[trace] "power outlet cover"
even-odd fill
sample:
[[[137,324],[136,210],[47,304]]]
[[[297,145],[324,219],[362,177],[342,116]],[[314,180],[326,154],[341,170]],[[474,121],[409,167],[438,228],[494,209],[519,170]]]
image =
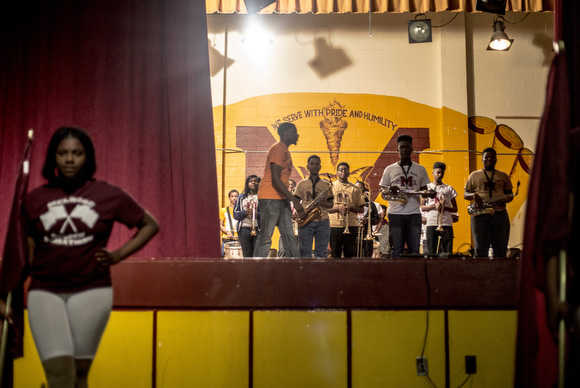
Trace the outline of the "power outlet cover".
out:
[[[473,374],[477,373],[476,358],[476,356],[472,355],[466,355],[465,358],[465,366],[466,374]]]
[[[428,367],[427,358],[425,357],[418,357],[416,358],[417,376],[424,376],[428,375]]]

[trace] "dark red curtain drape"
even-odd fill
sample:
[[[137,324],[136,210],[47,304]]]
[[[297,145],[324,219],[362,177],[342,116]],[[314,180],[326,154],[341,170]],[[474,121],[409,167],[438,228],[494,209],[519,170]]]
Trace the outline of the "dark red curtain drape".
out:
[[[205,2],[189,0],[58,0],[45,0],[0,7],[0,247],[3,247],[13,187],[28,128],[36,130],[31,167],[30,189],[44,183],[40,173],[50,136],[58,126],[69,125],[85,128],[93,138],[97,153],[97,179],[103,179],[121,187],[132,195],[159,220],[161,232],[150,244],[135,255],[142,258],[189,257],[219,257],[219,229],[206,220],[217,220],[218,200],[208,54]],[[112,236],[110,247],[115,248],[134,233],[120,226]]]
[[[546,321],[545,292],[547,283],[545,265],[550,257],[558,257],[561,250],[566,251],[568,258],[572,261],[576,280],[580,266],[577,240],[580,229],[580,174],[578,168],[578,158],[580,154],[580,76],[580,27],[576,20],[580,14],[580,3],[571,1],[555,0],[555,40],[564,43],[553,60],[548,79],[545,107],[539,131],[528,195],[518,315],[518,332],[515,387],[552,388],[558,380],[558,349],[550,334]],[[579,291],[574,285],[570,293]],[[573,217],[569,217],[571,206],[573,211]],[[570,381],[566,381],[566,386],[572,386]],[[569,199],[572,193],[575,199]],[[577,304],[577,293],[574,297]],[[577,368],[574,364],[570,369]]]

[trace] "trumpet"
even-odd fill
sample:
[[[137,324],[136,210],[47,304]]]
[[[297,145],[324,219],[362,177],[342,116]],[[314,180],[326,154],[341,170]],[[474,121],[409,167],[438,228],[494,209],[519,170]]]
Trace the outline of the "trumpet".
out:
[[[437,222],[438,226],[435,230],[438,232],[443,232],[442,220],[444,211],[445,211],[445,198],[443,194],[442,193],[439,197],[435,197],[435,201],[441,204],[441,207],[437,214]]]
[[[345,201],[344,203],[346,207],[347,208],[346,213],[344,216],[344,221],[343,219],[344,227],[343,234],[350,234],[350,231],[348,226],[348,222],[349,208],[348,197],[345,196]]]
[[[368,191],[364,193],[364,197],[367,199],[368,203],[368,207],[367,216],[368,220],[367,233],[365,240],[373,240],[372,232],[371,217],[372,211],[370,206],[374,206],[371,200],[370,199],[370,195]]]

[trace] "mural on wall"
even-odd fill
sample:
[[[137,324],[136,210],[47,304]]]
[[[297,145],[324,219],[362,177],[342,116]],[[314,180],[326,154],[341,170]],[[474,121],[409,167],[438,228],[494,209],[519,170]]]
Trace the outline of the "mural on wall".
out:
[[[504,124],[498,124],[491,118],[479,116],[474,116],[469,118],[469,128],[478,134],[483,135],[493,134],[491,143],[491,147],[497,150],[501,150],[501,146],[508,148],[513,154],[514,150],[517,154],[509,172],[510,179],[514,177],[518,166],[529,175],[531,171],[531,165],[533,157],[532,151],[525,147],[521,137],[510,127]]]
[[[385,167],[398,161],[396,139],[399,134],[410,134],[413,138],[413,162],[423,164],[430,174],[434,161],[444,161],[448,166],[445,182],[455,188],[459,195],[458,202],[464,228],[456,233],[457,242],[468,241],[470,237],[468,216],[466,210],[468,203],[462,197],[464,184],[470,172],[469,160],[473,153],[470,149],[470,133],[475,136],[475,151],[480,151],[487,147],[494,147],[498,153],[497,168],[509,173],[515,187],[517,181],[521,181],[520,194],[507,206],[512,220],[525,202],[531,163],[533,155],[513,129],[490,118],[478,116],[469,118],[464,114],[444,108],[436,108],[413,102],[403,98],[373,95],[292,93],[251,98],[228,106],[226,132],[224,136],[227,150],[239,150],[238,155],[229,153],[223,156],[224,191],[243,188],[244,177],[251,174],[263,175],[266,152],[272,144],[278,141],[277,129],[282,122],[291,122],[297,125],[299,136],[298,144],[290,147],[294,165],[292,176],[297,182],[309,175],[306,166],[307,158],[314,153],[322,158],[321,174],[335,179],[336,166],[340,162],[348,162],[351,167],[350,181],[362,180],[371,187],[371,198],[379,203],[388,204],[380,197],[379,184]],[[216,127],[220,127],[219,116],[220,107],[215,107]],[[478,168],[482,167],[479,153],[476,158]]]

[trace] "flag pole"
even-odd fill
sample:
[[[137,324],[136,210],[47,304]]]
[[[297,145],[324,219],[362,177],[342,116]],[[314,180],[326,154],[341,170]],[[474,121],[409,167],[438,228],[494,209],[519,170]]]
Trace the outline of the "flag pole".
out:
[[[0,349],[0,388],[2,387],[2,380],[4,368],[4,364],[6,352],[8,337],[9,326],[8,317],[10,313],[11,306],[12,300],[12,292],[10,291],[7,296],[6,303],[6,317],[3,322],[2,335]]]

